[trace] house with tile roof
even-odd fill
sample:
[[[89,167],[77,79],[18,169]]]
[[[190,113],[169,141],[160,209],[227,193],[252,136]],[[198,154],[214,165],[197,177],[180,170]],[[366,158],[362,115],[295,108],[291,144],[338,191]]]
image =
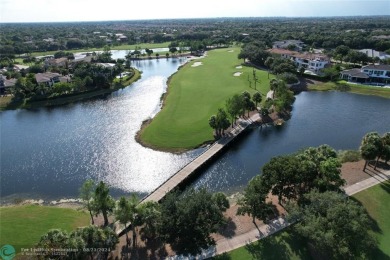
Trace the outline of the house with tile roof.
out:
[[[292,60],[296,65],[297,65],[298,69],[303,68],[317,74],[329,64],[330,64],[330,60],[329,57],[323,54],[319,53],[304,53],[293,51],[288,50],[284,49],[275,48],[267,50],[272,54],[280,55],[283,58]]]
[[[340,78],[346,80],[350,82],[364,83],[383,84],[383,85],[388,84],[390,84],[390,65],[368,65],[358,69],[360,68],[351,69],[342,71],[340,74]]]
[[[61,75],[57,73],[46,72],[44,73],[39,73],[35,74],[35,78],[38,84],[43,83],[43,84],[47,84],[50,88],[51,87],[55,84],[54,83],[60,82],[60,79]]]

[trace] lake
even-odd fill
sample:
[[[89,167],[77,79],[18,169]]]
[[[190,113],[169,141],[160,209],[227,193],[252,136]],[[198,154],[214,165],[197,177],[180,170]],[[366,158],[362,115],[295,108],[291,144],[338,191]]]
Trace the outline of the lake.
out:
[[[107,182],[111,187],[114,197],[134,192],[141,195],[147,194],[202,152],[204,148],[194,150],[179,155],[151,150],[138,144],[134,138],[144,120],[154,116],[160,109],[160,97],[166,90],[166,81],[187,59],[161,59],[135,61],[132,65],[142,71],[142,77],[139,81],[124,89],[113,93],[109,96],[59,107],[8,111],[1,112],[1,188],[0,195],[3,202],[19,198],[42,198],[46,200],[77,197],[79,188],[85,180],[90,178]],[[242,188],[252,177],[260,172],[261,166],[274,156],[293,152],[304,147],[315,146],[326,143],[337,149],[357,149],[363,135],[370,131],[377,131],[381,134],[390,130],[390,101],[383,98],[336,92],[305,92],[297,95],[291,118],[282,128],[269,127],[252,129],[242,137],[205,170],[195,182],[196,187],[204,186],[213,191],[233,192]]]

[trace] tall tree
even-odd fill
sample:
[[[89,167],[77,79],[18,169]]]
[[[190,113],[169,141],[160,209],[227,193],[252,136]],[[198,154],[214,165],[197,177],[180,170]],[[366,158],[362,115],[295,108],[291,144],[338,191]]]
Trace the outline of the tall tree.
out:
[[[234,97],[229,98],[226,102],[226,110],[229,115],[230,115],[232,121],[231,123],[233,128],[235,121],[236,123],[236,117],[241,113],[242,109],[242,102],[243,104],[242,98],[240,95],[236,94],[232,96]]]
[[[119,201],[117,201],[115,210],[114,211],[115,219],[119,221],[120,223],[124,225],[125,229],[126,239],[126,241],[129,241],[127,229],[127,224],[130,222],[132,213],[131,206],[128,200],[124,197],[120,197]]]
[[[376,132],[371,132],[366,134],[363,138],[361,143],[360,150],[362,158],[366,161],[364,166],[363,171],[365,171],[369,161],[374,160],[377,158],[379,158],[381,153],[383,144],[380,135]],[[375,165],[375,169],[376,169],[377,163],[376,161]]]
[[[93,215],[92,213],[94,209],[93,206],[94,206],[93,201],[93,200],[95,185],[94,181],[90,179],[90,180],[85,181],[79,191],[80,196],[79,194],[80,199],[82,199],[83,203],[83,207],[88,210],[90,214],[92,226],[94,223]]]
[[[320,193],[315,190],[305,195],[305,204],[289,210],[289,218],[299,221],[293,227],[298,233],[307,238],[314,247],[316,251],[320,253],[324,259],[359,259],[368,257],[370,252],[375,246],[377,242],[370,231],[372,223],[364,208],[352,200],[347,198],[345,194],[334,192],[330,192]]]
[[[390,159],[390,132],[388,132],[384,134],[381,139],[382,139],[382,143],[383,147],[381,155],[381,157],[385,162],[386,164]]]
[[[271,202],[266,202],[270,188],[270,187],[259,174],[251,180],[247,186],[244,191],[243,196],[238,202],[239,207],[237,211],[237,215],[243,215],[247,214],[252,217],[252,221],[259,231],[260,231],[255,221],[257,219],[262,220],[266,223],[272,218],[273,214],[273,206]]]
[[[218,202],[219,200],[213,199],[212,194],[203,189],[197,190],[192,189],[181,195],[177,192],[169,193],[165,198],[161,205],[161,224],[159,229],[159,233],[164,241],[170,244],[173,250],[179,255],[195,255],[201,252],[201,249],[206,249],[215,244],[215,240],[209,234],[215,233],[226,221],[222,213],[224,208]]]
[[[96,212],[97,213],[102,213],[102,214],[104,218],[104,226],[108,226],[108,214],[112,212],[115,207],[115,202],[113,198],[109,195],[109,187],[102,181],[100,181],[95,190],[93,200],[93,205]]]
[[[261,93],[259,92],[257,92],[253,94],[252,99],[255,103],[256,109],[259,102],[260,104],[262,100],[262,98]]]
[[[155,237],[157,236],[158,228],[160,224],[161,217],[161,213],[160,204],[156,202],[150,201],[146,202],[138,205],[138,212],[140,219],[141,224],[142,222],[142,229],[140,230],[145,236],[150,238]]]
[[[299,176],[301,176],[298,171],[300,163],[294,155],[286,155],[272,158],[269,162],[264,165],[262,169],[262,177],[267,184],[271,189],[272,194],[278,196],[278,201],[281,205],[283,197],[289,200],[297,198],[298,188],[301,184],[300,181]]]

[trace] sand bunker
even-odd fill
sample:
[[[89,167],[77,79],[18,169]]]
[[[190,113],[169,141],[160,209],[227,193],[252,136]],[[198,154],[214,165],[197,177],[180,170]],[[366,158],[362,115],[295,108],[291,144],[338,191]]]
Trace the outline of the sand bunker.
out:
[[[242,66],[237,66],[236,69],[242,69]]]
[[[227,52],[234,52],[234,50],[230,50]]]
[[[233,74],[235,75],[234,76],[238,77],[239,76],[243,73],[241,72],[237,72]]]
[[[192,67],[196,67],[204,64],[201,63],[203,62],[196,62],[192,65],[190,66]]]

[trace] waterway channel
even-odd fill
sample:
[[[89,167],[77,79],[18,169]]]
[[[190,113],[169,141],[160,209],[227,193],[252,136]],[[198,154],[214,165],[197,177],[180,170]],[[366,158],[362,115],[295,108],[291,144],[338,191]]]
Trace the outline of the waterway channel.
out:
[[[136,61],[132,64],[143,72],[141,80],[122,90],[115,92],[109,96],[59,107],[24,110],[5,111],[0,113],[1,125],[1,201],[11,201],[17,198],[42,198],[46,200],[77,197],[79,186],[87,179],[102,180],[110,184],[114,197],[133,192],[143,195],[151,191],[203,151],[203,148],[178,155],[156,151],[143,147],[133,139],[143,120],[153,116],[160,110],[160,98],[166,89],[166,79],[184,63],[185,59],[162,59],[156,60]],[[306,92],[298,95],[293,110],[291,119],[281,128],[268,127],[251,129],[215,161],[202,172],[194,185],[198,187],[204,186],[213,191],[233,192],[242,188],[252,177],[260,172],[261,166],[274,156],[292,152],[302,148],[326,143],[337,149],[357,149],[363,135],[370,131],[377,131],[382,134],[390,130],[390,101],[383,98],[336,92]]]

